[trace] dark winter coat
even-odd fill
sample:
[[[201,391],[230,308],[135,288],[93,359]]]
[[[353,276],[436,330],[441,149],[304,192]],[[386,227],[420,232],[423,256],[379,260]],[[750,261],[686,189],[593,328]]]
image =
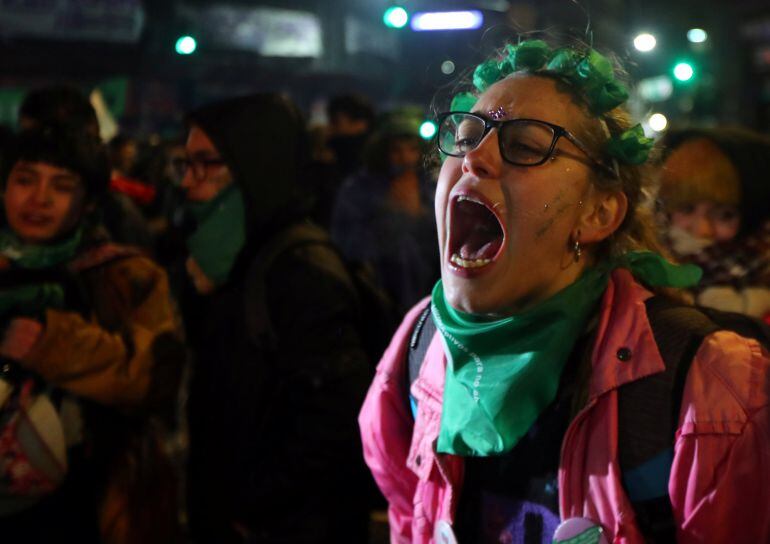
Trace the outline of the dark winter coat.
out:
[[[192,295],[186,298],[185,317],[197,359],[189,399],[190,454],[188,492],[190,523],[194,539],[199,542],[327,542],[360,541],[355,523],[364,528],[366,512],[357,513],[364,505],[354,483],[361,480],[360,446],[354,420],[366,388],[367,364],[357,327],[361,314],[348,272],[334,250],[324,245],[309,245],[291,250],[275,258],[267,271],[261,271],[262,250],[282,229],[306,219],[296,188],[307,151],[300,116],[287,101],[274,95],[257,95],[210,106],[191,115],[191,122],[206,131],[224,158],[244,196],[248,220],[247,241],[226,284],[209,296]],[[266,314],[269,327],[257,317]]]

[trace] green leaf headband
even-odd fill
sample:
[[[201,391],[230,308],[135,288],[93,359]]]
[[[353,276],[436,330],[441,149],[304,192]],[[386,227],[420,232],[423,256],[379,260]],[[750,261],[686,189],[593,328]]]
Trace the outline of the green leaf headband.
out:
[[[585,98],[591,112],[599,117],[626,101],[629,95],[627,88],[615,79],[612,63],[604,56],[592,48],[584,52],[568,47],[552,50],[547,43],[541,40],[528,40],[515,45],[506,45],[502,58],[492,58],[477,66],[473,75],[473,86],[482,93],[494,83],[515,72],[548,72],[556,74],[578,89]],[[637,125],[618,135],[610,137],[604,149],[605,153],[625,164],[637,165],[646,162],[654,141],[645,137],[641,125]],[[450,107],[452,111],[470,111],[477,97],[467,91],[454,96]]]

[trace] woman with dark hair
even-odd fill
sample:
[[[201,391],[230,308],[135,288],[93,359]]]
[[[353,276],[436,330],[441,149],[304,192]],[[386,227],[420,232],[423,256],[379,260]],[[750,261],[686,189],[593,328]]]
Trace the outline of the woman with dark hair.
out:
[[[23,131],[14,143],[3,177],[3,226],[0,230],[0,310],[5,327],[0,346],[0,528],[4,541],[48,542],[58,540],[117,543],[168,542],[176,538],[176,488],[153,427],[161,420],[152,417],[172,408],[184,356],[164,271],[135,249],[111,244],[97,221],[100,199],[108,188],[109,168],[104,149],[94,136],[78,131],[43,127]]]
[[[359,417],[366,461],[388,502],[392,542],[680,542],[767,541],[770,536],[770,420],[767,355],[758,342],[727,331],[703,330],[679,315],[700,316],[672,289],[692,285],[698,278],[697,268],[673,266],[661,255],[651,220],[648,156],[652,143],[621,106],[629,95],[610,60],[593,49],[579,45],[555,48],[538,39],[507,47],[474,70],[474,90],[456,95],[447,113],[438,116],[437,149],[444,155],[435,202],[442,274],[430,297],[410,310],[383,357]]]
[[[690,129],[670,132],[663,140],[667,154],[661,168],[660,200],[667,222],[667,239],[672,250],[680,260],[697,264],[704,270],[704,277],[695,291],[698,303],[718,309],[743,313],[757,317],[770,318],[770,210],[770,181],[767,176],[770,166],[770,138],[741,128],[724,127],[712,129]]]

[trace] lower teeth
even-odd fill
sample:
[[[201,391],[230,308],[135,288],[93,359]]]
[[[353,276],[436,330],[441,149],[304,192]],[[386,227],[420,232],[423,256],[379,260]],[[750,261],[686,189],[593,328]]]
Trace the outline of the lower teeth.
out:
[[[490,263],[493,259],[468,259],[468,260],[461,258],[458,254],[453,254],[450,259],[452,263],[464,268],[476,268],[484,266]]]

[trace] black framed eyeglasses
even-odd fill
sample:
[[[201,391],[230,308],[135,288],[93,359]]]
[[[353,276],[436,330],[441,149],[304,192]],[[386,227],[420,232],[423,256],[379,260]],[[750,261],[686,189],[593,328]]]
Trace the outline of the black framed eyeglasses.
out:
[[[498,128],[499,154],[508,163],[519,166],[535,166],[542,165],[552,157],[558,140],[563,137],[573,143],[595,165],[613,177],[618,177],[615,169],[595,157],[585,144],[563,127],[540,120],[524,118],[501,120],[491,120],[474,113],[462,112],[448,112],[440,115],[438,121],[437,143],[440,151],[454,157],[463,157],[478,146],[493,128]]]
[[[174,167],[181,176],[184,176],[188,169],[191,169],[193,177],[196,181],[204,181],[210,168],[222,166],[227,163],[222,158],[194,157],[177,157],[172,162]]]

